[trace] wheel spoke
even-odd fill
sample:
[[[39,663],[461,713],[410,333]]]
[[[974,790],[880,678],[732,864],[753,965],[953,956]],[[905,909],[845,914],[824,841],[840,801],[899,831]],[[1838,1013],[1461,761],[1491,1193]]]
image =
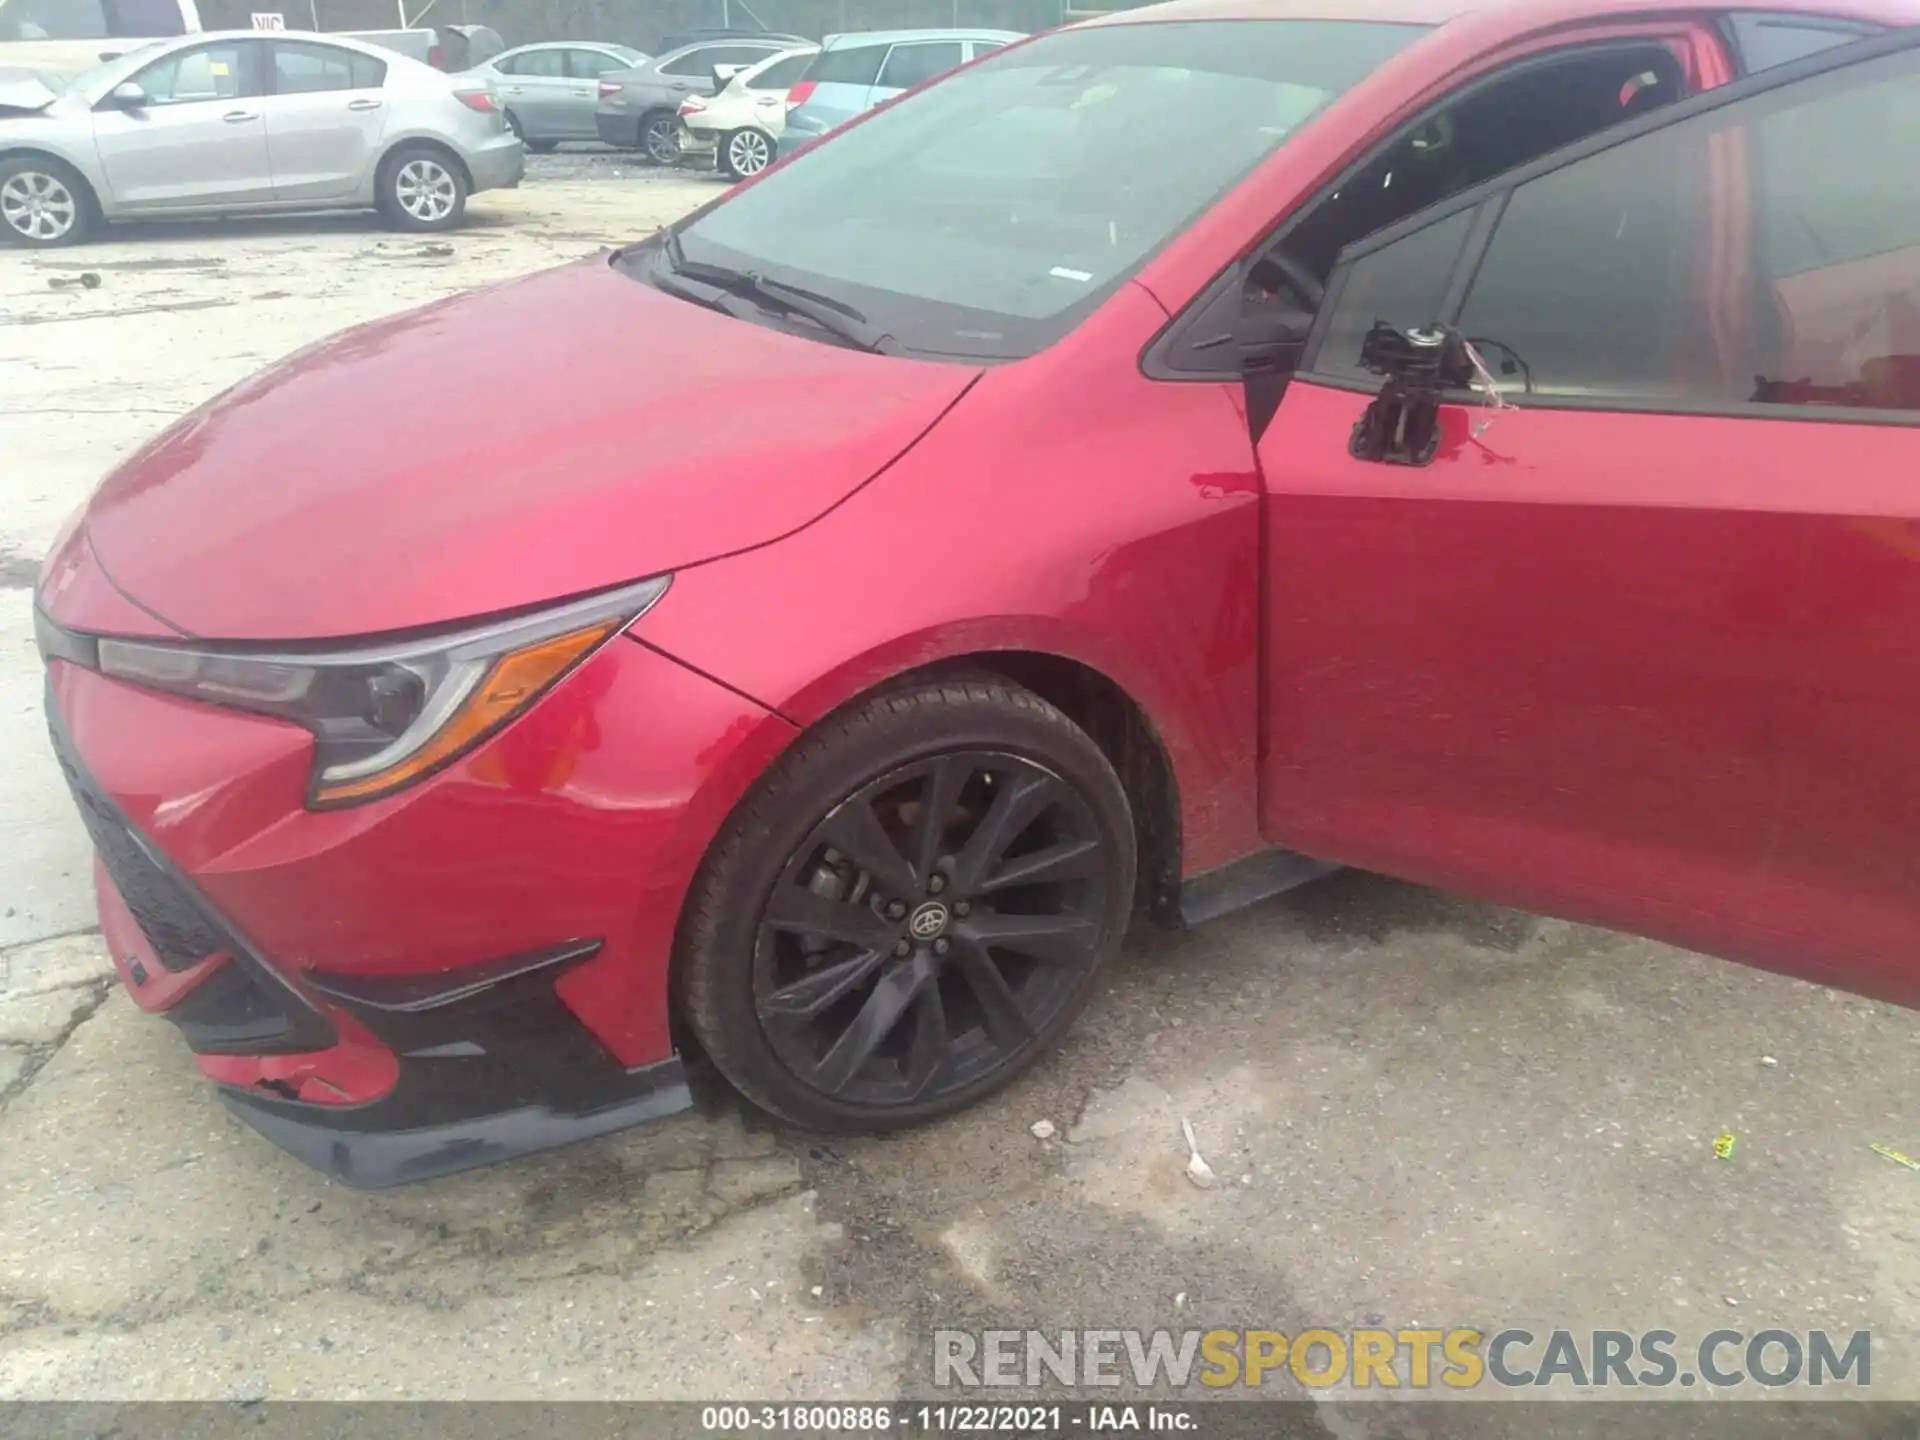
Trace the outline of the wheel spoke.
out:
[[[848,960],[827,966],[761,999],[755,1008],[763,1022],[787,1022],[811,1020],[851,993],[875,972],[887,957],[887,952],[867,949]]]
[[[991,955],[979,942],[970,936],[960,935],[954,952],[959,958],[958,971],[979,1002],[988,1035],[1002,1048],[1012,1050],[1033,1036],[1033,1029],[1015,993]]]
[[[912,1098],[918,1100],[937,1088],[949,1073],[952,1065],[952,1037],[938,984],[928,984],[921,993],[914,1010],[914,1030],[908,1054],[908,1081]]]
[[[955,883],[962,892],[976,891],[982,878],[993,869],[999,858],[1046,806],[1062,793],[1061,783],[1047,774],[1025,773],[1005,783],[967,841],[955,864]]]
[[[913,870],[879,820],[869,799],[855,798],[841,805],[825,822],[820,832],[824,841],[868,873],[881,890],[894,897],[905,897],[915,893],[917,887]]]
[[[776,929],[821,939],[843,941],[868,949],[880,949],[890,944],[893,937],[892,927],[864,905],[829,899],[796,884],[783,884],[776,889],[768,904],[765,922]]]
[[[931,988],[934,972],[930,959],[924,956],[883,973],[856,1016],[829,1048],[813,1072],[813,1082],[826,1092],[836,1094],[848,1087],[926,988]]]
[[[1072,964],[1083,962],[1096,942],[1097,926],[1077,915],[1021,915],[978,910],[956,928],[955,936],[977,946],[1010,949],[1039,960]]]
[[[1092,876],[1100,870],[1100,844],[1092,839],[1061,842],[1007,861],[975,887],[978,893],[986,893],[1022,885],[1037,884]]]
[[[921,809],[911,842],[914,874],[922,885],[932,875],[943,847],[945,824],[970,774],[970,768],[957,757],[945,756],[936,760],[923,785],[921,796]]]

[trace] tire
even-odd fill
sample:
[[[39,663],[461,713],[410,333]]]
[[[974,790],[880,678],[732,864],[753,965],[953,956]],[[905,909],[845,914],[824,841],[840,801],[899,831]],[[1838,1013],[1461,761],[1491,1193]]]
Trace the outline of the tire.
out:
[[[723,173],[735,179],[748,178],[771,164],[775,154],[775,143],[770,135],[756,127],[746,127],[729,133],[722,137],[717,153],[719,167]]]
[[[29,248],[53,248],[80,243],[95,229],[99,219],[96,201],[86,181],[69,166],[50,157],[18,156],[0,161],[0,243]]]
[[[447,151],[437,145],[409,144],[397,148],[382,164],[377,181],[378,206],[390,225],[398,229],[417,232],[437,232],[455,229],[462,221],[471,187],[462,165]]]
[[[525,142],[528,150],[532,153],[542,155],[554,153],[558,149],[559,141],[549,139]]]
[[[878,1132],[914,1126],[961,1109],[1013,1080],[1067,1031],[1090,997],[1101,965],[1119,945],[1131,907],[1137,844],[1127,797],[1110,763],[1087,734],[1045,700],[1008,682],[955,679],[886,692],[822,722],[765,775],[715,840],[687,902],[674,974],[681,1012],[713,1064],[747,1098],[782,1119],[823,1132]],[[925,826],[930,804],[943,823]]]
[[[505,112],[505,122],[510,132],[525,143],[526,139],[522,123],[513,111],[510,109]]]
[[[674,111],[654,111],[642,117],[637,128],[636,146],[646,162],[658,165],[673,165],[681,158],[678,119]]]

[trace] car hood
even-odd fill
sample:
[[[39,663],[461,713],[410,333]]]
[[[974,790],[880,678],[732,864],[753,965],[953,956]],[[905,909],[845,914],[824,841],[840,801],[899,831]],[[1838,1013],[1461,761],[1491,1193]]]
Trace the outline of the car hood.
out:
[[[39,113],[52,104],[59,93],[42,75],[20,70],[0,69],[0,116]]]
[[[598,258],[365,325],[293,355],[184,418],[107,478],[87,508],[85,534],[103,570],[129,598],[189,635],[240,640],[298,640],[378,634],[538,604],[694,564],[774,540],[814,520],[908,449],[964,392],[980,372],[967,367],[873,355],[745,322],[663,295]]]

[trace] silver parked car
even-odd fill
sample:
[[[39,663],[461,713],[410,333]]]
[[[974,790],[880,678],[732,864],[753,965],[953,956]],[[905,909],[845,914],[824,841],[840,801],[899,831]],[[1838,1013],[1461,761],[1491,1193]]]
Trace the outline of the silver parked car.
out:
[[[801,38],[770,33],[704,40],[671,49],[643,65],[606,74],[599,83],[596,125],[600,139],[623,148],[636,149],[656,164],[670,164],[679,158],[680,132],[678,113],[682,100],[691,95],[713,95],[717,80],[799,45],[811,43]]]
[[[1025,36],[1017,32],[979,29],[936,28],[839,34],[826,37],[810,68],[789,91],[785,132],[778,146],[783,155],[812,144],[833,129],[890,98]]]
[[[537,153],[549,153],[562,141],[597,139],[598,82],[604,75],[645,65],[651,57],[630,47],[598,42],[545,42],[506,50],[468,73],[491,82],[505,105],[508,125]]]
[[[0,242],[49,247],[78,241],[104,220],[377,207],[396,228],[433,231],[458,225],[471,192],[519,184],[526,156],[491,88],[368,44],[330,36],[246,31],[194,35],[161,42],[95,67],[62,89],[15,74],[0,90]]]

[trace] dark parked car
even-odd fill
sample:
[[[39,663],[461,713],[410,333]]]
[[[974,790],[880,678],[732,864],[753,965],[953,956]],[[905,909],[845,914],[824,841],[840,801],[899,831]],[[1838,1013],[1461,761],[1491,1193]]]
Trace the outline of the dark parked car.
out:
[[[185,418],[118,469],[56,542],[34,596],[54,747],[96,842],[102,931],[129,992],[176,1025],[237,1115],[356,1186],[429,1176],[632,1124],[689,1105],[683,1052],[798,1127],[857,1132],[930,1122],[1007,1084],[1075,1021],[1136,914],[1189,925],[1346,864],[1639,933],[1908,1003],[1920,1002],[1920,645],[1920,187],[1896,182],[1920,148],[1920,33],[1915,0],[1778,0],[1767,16],[1704,0],[1677,12],[1605,0],[1326,0],[1300,20],[1256,0],[1178,0],[1020,42],[873,112],[631,248],[382,320],[297,354]],[[459,426],[421,426],[456,395]]]
[[[668,50],[642,65],[605,74],[599,80],[595,122],[602,141],[638,151],[654,163],[669,164],[678,158],[680,138],[678,109],[688,95],[713,93],[717,70],[727,74],[759,62],[806,41],[769,32],[747,37],[705,40]]]

